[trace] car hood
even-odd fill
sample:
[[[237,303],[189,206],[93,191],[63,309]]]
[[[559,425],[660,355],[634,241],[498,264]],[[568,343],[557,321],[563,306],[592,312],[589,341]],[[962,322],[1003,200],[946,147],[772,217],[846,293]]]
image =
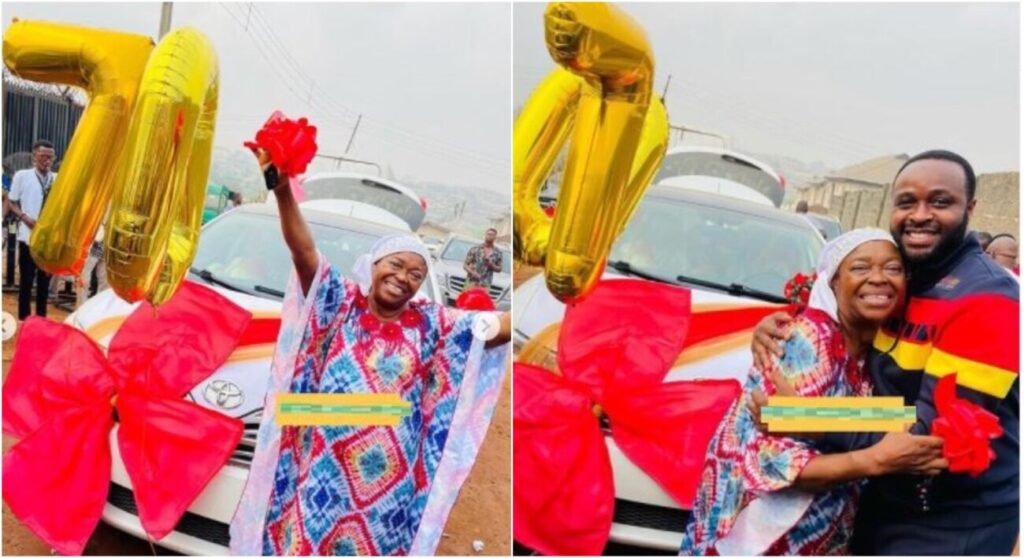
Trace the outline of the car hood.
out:
[[[275,343],[237,348],[220,368],[193,388],[185,397],[199,405],[242,420],[247,423],[259,423],[269,377]],[[121,325],[140,303],[127,303],[108,288],[93,297],[67,318],[66,323],[84,332],[106,350],[114,335]],[[241,307],[251,312],[254,318],[281,319],[281,302],[248,295],[204,284]]]

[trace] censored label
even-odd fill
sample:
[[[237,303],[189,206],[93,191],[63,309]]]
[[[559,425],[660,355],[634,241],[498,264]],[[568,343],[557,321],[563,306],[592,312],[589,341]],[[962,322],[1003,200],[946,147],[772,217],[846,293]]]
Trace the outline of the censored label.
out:
[[[770,432],[898,432],[916,421],[916,408],[903,406],[903,399],[899,397],[786,397],[769,397],[768,405],[761,410],[761,421],[767,425]]]
[[[411,404],[402,400],[398,394],[304,394],[286,393],[276,395],[276,420],[279,426],[397,426],[402,418],[411,415]]]

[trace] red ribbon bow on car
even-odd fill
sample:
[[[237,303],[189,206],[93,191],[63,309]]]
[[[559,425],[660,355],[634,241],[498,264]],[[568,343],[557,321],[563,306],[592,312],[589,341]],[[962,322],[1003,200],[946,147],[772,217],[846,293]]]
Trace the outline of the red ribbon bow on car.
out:
[[[613,518],[615,494],[610,459],[598,414],[607,414],[616,446],[681,505],[691,508],[705,459],[706,448],[724,414],[742,390],[736,380],[662,381],[685,346],[752,327],[764,316],[779,309],[773,305],[691,314],[690,290],[636,280],[604,280],[583,303],[567,309],[560,334],[557,357],[562,376],[537,366],[516,362],[514,370],[514,535],[517,541],[545,554],[600,555],[607,542]]]
[[[142,526],[155,540],[167,535],[236,448],[243,431],[242,422],[182,399],[188,391],[216,370],[233,351],[250,322],[251,314],[212,290],[186,281],[177,294],[157,311],[147,304],[140,305],[116,332],[105,357],[101,348],[80,330],[40,318],[29,318],[22,331],[3,391],[3,432],[20,438],[3,460],[3,497],[15,515],[48,544],[64,555],[80,555],[101,517],[111,481],[110,430],[115,426],[114,409],[120,421],[117,446],[132,484]]]
[[[949,374],[939,379],[934,392],[934,400],[938,415],[932,424],[932,434],[944,439],[943,454],[948,461],[950,472],[967,472],[973,477],[977,477],[987,470],[995,457],[995,453],[991,448],[991,441],[1004,433],[997,416],[976,404],[956,396],[956,374]]]

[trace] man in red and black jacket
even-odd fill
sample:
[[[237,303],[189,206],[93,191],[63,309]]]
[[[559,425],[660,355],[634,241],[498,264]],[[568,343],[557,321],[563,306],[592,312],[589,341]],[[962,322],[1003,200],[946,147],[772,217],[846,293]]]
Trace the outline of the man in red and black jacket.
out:
[[[898,172],[893,187],[893,209],[890,226],[906,262],[909,274],[907,308],[902,318],[890,322],[879,331],[866,363],[879,396],[901,396],[918,410],[912,433],[927,435],[937,414],[933,395],[938,378],[956,373],[957,396],[971,401],[996,414],[1005,433],[991,443],[997,457],[981,476],[946,472],[934,477],[893,475],[870,479],[860,502],[852,552],[861,555],[1007,555],[1013,550],[1019,529],[1019,283],[983,252],[974,234],[967,234],[968,221],[975,205],[975,175],[969,163],[958,155],[947,151],[927,151],[908,160]],[[872,446],[883,436],[877,433],[829,433],[824,439],[837,453]],[[774,315],[760,323],[753,350],[760,361],[768,350],[781,351],[775,339],[784,338]]]

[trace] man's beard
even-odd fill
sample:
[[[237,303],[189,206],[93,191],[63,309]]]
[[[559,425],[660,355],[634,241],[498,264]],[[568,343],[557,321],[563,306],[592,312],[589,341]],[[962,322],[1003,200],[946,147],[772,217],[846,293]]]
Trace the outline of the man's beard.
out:
[[[941,239],[928,254],[920,256],[911,256],[905,251],[903,243],[903,233],[906,225],[898,227],[896,231],[891,231],[896,240],[901,255],[909,267],[926,267],[939,262],[945,258],[963,242],[968,228],[968,217],[966,212],[959,225],[947,233],[943,235]]]

